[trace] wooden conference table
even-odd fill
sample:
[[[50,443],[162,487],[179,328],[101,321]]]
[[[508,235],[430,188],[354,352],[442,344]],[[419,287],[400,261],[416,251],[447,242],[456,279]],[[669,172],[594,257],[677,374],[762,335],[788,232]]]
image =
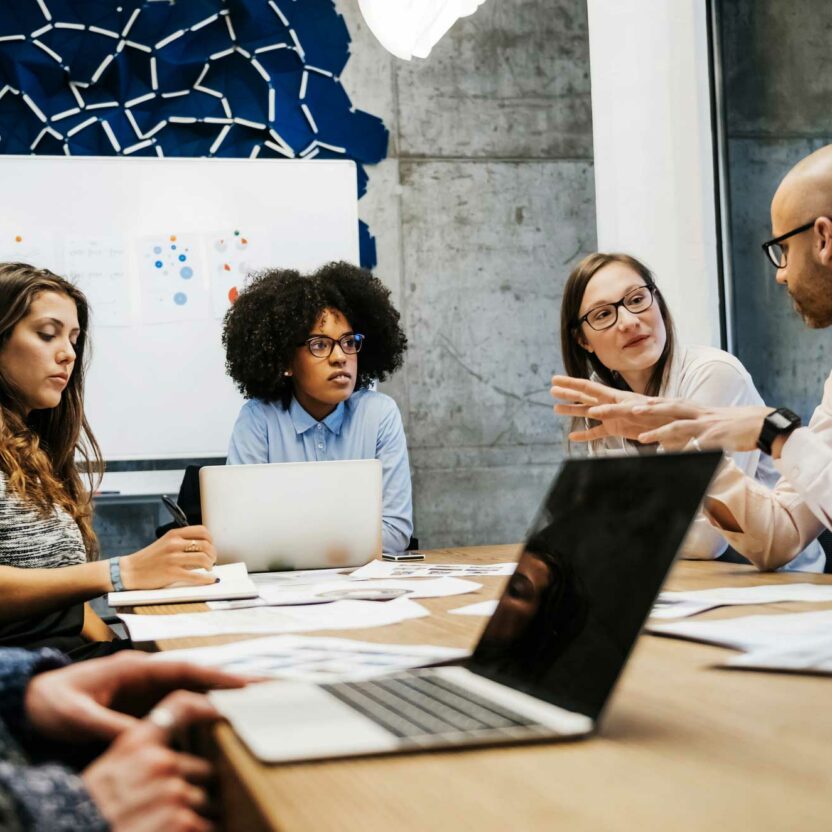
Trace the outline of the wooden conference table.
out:
[[[264,830],[477,830],[661,830],[665,832],[712,830],[832,830],[832,678],[715,669],[732,651],[643,634],[608,708],[597,736],[576,742],[273,766],[257,763],[225,723],[213,730],[225,827],[236,832]],[[432,616],[378,629],[314,633],[382,642],[429,643],[472,648],[485,619],[447,614],[448,610],[498,595],[505,578],[483,578],[479,594],[422,600]],[[675,590],[785,582],[832,582],[832,576],[761,574],[751,567],[688,561],[676,565],[666,588]],[[516,559],[518,546],[488,546],[431,551],[428,561],[488,563]],[[822,609],[825,605],[786,604],[720,609],[701,614],[700,620],[753,614]],[[234,638],[160,641],[160,649],[226,642]],[[204,604],[137,609],[146,615],[205,609]]]

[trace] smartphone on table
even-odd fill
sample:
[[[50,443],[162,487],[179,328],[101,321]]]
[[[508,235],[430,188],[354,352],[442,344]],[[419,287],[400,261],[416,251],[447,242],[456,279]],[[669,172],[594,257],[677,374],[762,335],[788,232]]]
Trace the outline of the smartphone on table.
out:
[[[398,562],[425,560],[425,555],[418,551],[413,550],[409,551],[392,553],[382,553],[382,559],[387,561]]]

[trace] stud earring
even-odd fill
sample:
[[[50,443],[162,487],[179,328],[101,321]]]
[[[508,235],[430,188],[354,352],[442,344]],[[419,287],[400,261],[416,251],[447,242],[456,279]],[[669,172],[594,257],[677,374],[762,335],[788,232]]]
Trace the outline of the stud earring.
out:
[[[283,372],[284,377],[291,377],[292,374],[291,371],[287,370]]]

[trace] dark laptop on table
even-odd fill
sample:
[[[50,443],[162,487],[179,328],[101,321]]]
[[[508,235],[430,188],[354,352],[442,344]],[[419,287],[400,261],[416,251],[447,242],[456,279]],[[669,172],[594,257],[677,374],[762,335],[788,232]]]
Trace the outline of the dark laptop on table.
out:
[[[265,762],[282,762],[455,747],[577,738],[593,732],[720,460],[719,452],[571,460],[564,463],[541,508],[517,565],[472,655],[463,665],[417,669],[367,681],[324,684],[267,682],[241,690],[213,692],[211,699],[255,755]]]

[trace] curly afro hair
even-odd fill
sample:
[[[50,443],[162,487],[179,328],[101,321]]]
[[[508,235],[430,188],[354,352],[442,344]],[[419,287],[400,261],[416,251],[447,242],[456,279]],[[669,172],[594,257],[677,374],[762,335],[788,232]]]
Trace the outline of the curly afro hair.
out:
[[[331,262],[311,275],[303,275],[294,270],[274,269],[259,273],[239,296],[225,316],[222,340],[226,353],[226,370],[244,396],[282,404],[288,409],[293,393],[292,380],[282,374],[290,365],[297,346],[304,341],[325,308],[337,310],[348,319],[354,331],[366,336],[359,356],[356,389],[366,387],[375,380],[382,381],[401,367],[408,340],[399,325],[400,315],[391,303],[389,290],[368,271],[345,262]]]

